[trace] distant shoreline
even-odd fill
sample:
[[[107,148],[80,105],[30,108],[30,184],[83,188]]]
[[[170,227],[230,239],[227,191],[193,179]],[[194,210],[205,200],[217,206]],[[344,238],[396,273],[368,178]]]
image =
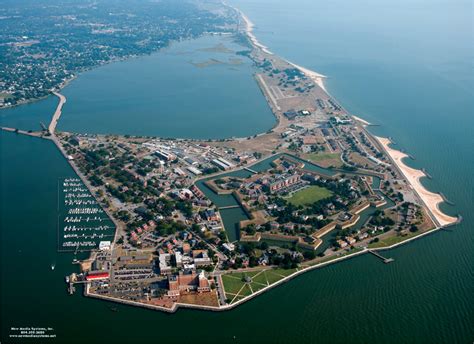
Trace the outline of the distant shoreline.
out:
[[[32,98],[20,101],[16,104],[7,106],[0,107],[0,115],[2,110],[6,110],[15,108],[24,105],[32,104],[39,101],[46,99],[49,97],[53,96],[55,92],[61,93],[69,84],[80,76],[84,73],[97,69],[101,67],[109,65],[114,63],[127,61],[135,58],[139,58],[147,56],[150,56],[168,48],[173,44],[179,42],[186,40],[190,40],[197,39],[204,36],[211,35],[216,35],[216,33],[210,32],[206,32],[201,35],[197,37],[191,37],[180,40],[176,40],[170,41],[168,45],[162,47],[157,49],[150,53],[146,53],[138,55],[135,54],[124,57],[112,59],[108,61],[97,64],[99,65],[90,66],[76,72],[72,77],[65,80],[55,88],[51,89],[49,93],[43,96],[36,98]],[[228,33],[223,32],[218,35],[228,35]]]

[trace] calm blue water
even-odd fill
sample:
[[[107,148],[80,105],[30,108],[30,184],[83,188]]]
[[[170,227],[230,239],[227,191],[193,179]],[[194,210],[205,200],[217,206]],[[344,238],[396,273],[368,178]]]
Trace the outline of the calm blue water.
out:
[[[66,109],[64,118],[59,125],[60,130],[102,133],[115,133],[169,137],[217,138],[252,135],[266,130],[272,126],[275,120],[253,78],[253,70],[250,60],[234,53],[245,48],[234,43],[231,37],[207,36],[196,40],[180,42],[159,53],[146,57],[106,66],[85,74],[64,91],[69,103]],[[226,63],[202,67],[197,67],[191,63],[207,63],[211,58]],[[221,52],[205,50],[213,47],[221,43],[232,52]],[[232,59],[239,59],[239,64],[232,64]]]
[[[233,38],[228,36],[205,36],[198,39],[174,43],[170,47],[152,55],[111,64],[84,73],[65,88],[62,93],[68,98],[57,129],[74,132],[150,135],[165,137],[210,138],[244,137],[266,131],[274,125],[275,119],[253,77],[254,69],[250,60],[235,53],[246,48],[233,42]],[[40,119],[48,124],[58,98],[51,97],[45,100],[23,107],[0,111],[0,122],[5,125],[29,129],[38,128]],[[225,49],[214,49],[221,45]],[[217,63],[207,64],[212,60]]]

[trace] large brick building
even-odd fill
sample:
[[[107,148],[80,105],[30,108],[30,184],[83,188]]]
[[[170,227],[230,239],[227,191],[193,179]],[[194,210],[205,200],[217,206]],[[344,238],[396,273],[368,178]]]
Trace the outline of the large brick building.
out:
[[[205,276],[204,271],[201,271],[198,275],[194,270],[190,273],[186,274],[180,271],[178,275],[168,275],[168,296],[179,296],[181,292],[191,292],[196,291],[200,293],[203,292],[207,292],[211,291],[209,279]]]

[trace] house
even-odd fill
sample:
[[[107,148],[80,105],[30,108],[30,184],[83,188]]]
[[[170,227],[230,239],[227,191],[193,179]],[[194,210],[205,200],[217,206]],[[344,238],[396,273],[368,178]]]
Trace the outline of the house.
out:
[[[337,240],[337,243],[340,248],[343,248],[349,245],[348,244],[346,241],[341,240]]]
[[[204,212],[204,216],[207,221],[217,221],[219,220],[218,216],[214,210],[212,209],[208,209]]]
[[[345,240],[349,245],[351,245],[355,243],[356,241],[356,239],[352,237],[346,237]]]

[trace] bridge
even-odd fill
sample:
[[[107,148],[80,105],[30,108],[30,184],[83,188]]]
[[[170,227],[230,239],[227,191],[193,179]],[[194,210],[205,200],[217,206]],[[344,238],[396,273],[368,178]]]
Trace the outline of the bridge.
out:
[[[244,170],[248,171],[254,174],[257,174],[258,172],[254,170],[249,168],[250,167],[244,167]]]
[[[14,133],[30,136],[34,137],[47,138],[43,136],[46,134],[44,133],[46,132],[40,131],[28,131],[22,130],[15,128],[5,127],[1,127],[1,130]]]
[[[227,206],[219,207],[218,210],[232,209],[236,208],[240,208],[240,205],[229,205],[231,206]]]

